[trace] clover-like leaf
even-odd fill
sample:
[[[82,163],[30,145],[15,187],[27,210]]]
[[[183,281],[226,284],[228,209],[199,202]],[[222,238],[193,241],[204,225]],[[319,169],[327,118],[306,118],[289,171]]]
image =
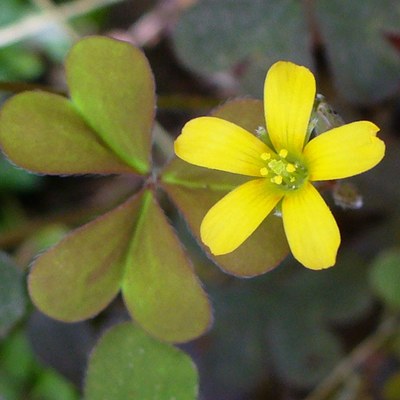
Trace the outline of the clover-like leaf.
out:
[[[149,333],[163,340],[174,342],[184,342],[201,335],[209,327],[211,320],[211,312],[208,300],[195,274],[163,212],[153,197],[152,193],[148,191],[144,199],[140,217],[135,230],[135,234],[128,253],[127,266],[122,287],[123,296],[128,309],[132,315]]]
[[[95,400],[104,399],[115,400],[119,399],[146,400],[184,400],[196,400],[198,390],[198,378],[197,371],[191,359],[182,351],[168,344],[160,342],[151,337],[131,323],[124,323],[114,327],[102,337],[91,355],[88,368],[84,393],[84,400]]]
[[[34,311],[30,316],[26,328],[26,332],[29,338],[31,349],[42,364],[57,371],[64,377],[78,386],[82,386],[83,376],[86,369],[86,363],[88,355],[92,348],[96,339],[91,321],[86,321],[74,323],[66,323],[55,320],[46,316],[38,311]]]
[[[340,360],[343,354],[339,341],[333,334],[317,323],[313,313],[301,312],[296,312],[302,300],[298,295],[284,302],[277,300],[274,307],[270,309],[268,329],[266,331],[267,339],[278,375],[284,379],[301,388],[307,388],[311,387],[324,378]]]
[[[212,331],[206,337],[207,352],[201,356],[198,363],[201,376],[207,377],[209,382],[204,382],[206,393],[210,392],[210,398],[220,398],[227,394],[240,395],[244,398],[263,382],[267,374],[272,371],[281,381],[293,386],[306,389],[318,384],[327,374],[332,371],[343,356],[343,349],[333,327],[352,325],[367,315],[373,300],[366,281],[367,269],[365,263],[352,253],[344,256],[339,256],[337,267],[316,273],[286,260],[284,268],[277,268],[261,277],[251,280],[233,280],[228,285],[224,283],[209,287],[208,290],[215,303],[215,324]]]
[[[191,165],[175,158],[166,168],[163,173],[162,178],[165,189],[183,214],[195,236],[200,240],[200,224],[208,210],[221,198],[228,192],[248,179],[247,177],[216,171],[212,171]],[[275,267],[288,253],[288,246],[284,233],[281,219],[271,214],[259,227],[239,248],[229,254],[221,256],[210,256],[223,270],[237,276],[252,276],[261,274]],[[258,127],[265,126],[262,101],[246,99],[229,102],[215,110],[213,115],[233,122],[254,133]]]
[[[309,38],[306,22],[302,17],[302,3],[295,0],[252,0],[250,3],[244,0],[203,0],[192,7],[180,18],[173,36],[177,53],[181,60],[192,69],[199,72],[210,73],[228,69],[241,64],[245,79],[249,79],[248,75],[252,75],[251,81],[258,82],[258,90],[251,94],[258,95],[262,93],[262,84],[267,68],[275,62],[281,59],[289,59],[299,64],[311,65],[311,54],[307,51]]]
[[[339,255],[335,268],[323,270],[317,274],[306,269],[299,269],[285,285],[285,290],[290,293],[298,293],[298,297],[302,299],[303,304],[307,304],[304,310],[307,314],[314,313],[316,319],[321,319],[325,323],[345,323],[352,322],[366,313],[372,305],[372,297],[368,283],[367,274],[367,267],[364,261],[350,252]],[[300,314],[304,311],[296,310]]]
[[[399,290],[400,278],[400,253],[399,249],[390,249],[381,254],[374,262],[370,271],[370,282],[375,292],[391,307],[398,310],[400,307],[400,294]]]
[[[4,157],[0,154],[0,190],[13,191],[29,191],[39,186],[41,178],[28,172],[14,166]]]
[[[267,69],[278,59],[289,60],[309,67],[313,65],[312,58],[313,37],[308,19],[318,28],[319,38],[325,48],[336,85],[342,96],[351,101],[366,104],[381,100],[398,90],[399,81],[400,58],[387,36],[399,34],[400,6],[398,0],[367,0],[362,2],[343,0],[321,0],[313,2],[301,2],[294,0],[254,0],[250,2],[243,0],[203,0],[187,10],[180,19],[173,35],[176,52],[183,63],[198,73],[207,74],[229,70],[238,76],[241,92],[258,96],[262,94],[263,82]]]
[[[26,303],[26,296],[23,281],[23,277],[21,273],[10,258],[4,253],[0,251],[0,338],[7,334],[7,333],[12,327],[24,314]]]
[[[78,321],[93,316],[102,310],[115,297],[119,290],[124,270],[126,252],[139,212],[141,201],[141,195],[136,195],[118,207],[70,233],[58,244],[46,252],[36,260],[29,276],[29,289],[32,300],[41,311],[53,318],[68,322]]]
[[[114,151],[118,156],[139,173],[147,173],[150,168],[151,133],[155,110],[155,92],[153,76],[147,60],[141,51],[127,43],[104,37],[89,37],[79,41],[71,50],[66,60],[66,74],[72,100],[86,121]]]
[[[364,261],[350,253],[345,253],[338,258],[335,268],[325,270],[318,273],[307,269],[297,269],[284,280],[278,273],[265,290],[267,294],[265,315],[268,321],[267,338],[273,358],[276,372],[285,380],[297,386],[306,388],[318,384],[335,366],[344,354],[338,337],[333,334],[332,326],[339,324],[352,323],[365,316],[373,303],[367,280],[367,269]]]
[[[224,284],[208,287],[210,295],[213,299],[215,316],[215,325],[204,341],[206,349],[201,355],[197,363],[198,364],[204,397],[212,399],[241,399],[249,398],[255,387],[259,386],[268,379],[268,370],[269,366],[268,357],[269,352],[265,344],[266,318],[265,302],[269,295],[269,291],[259,287],[259,280],[232,280],[228,285]]]
[[[0,143],[4,151],[12,161],[22,167],[35,172],[53,174],[102,173],[115,173],[132,172],[131,168],[125,164],[103,144],[101,140],[96,134],[84,121],[70,101],[61,96],[43,92],[24,92],[13,97],[5,103],[0,113]]]
[[[397,89],[400,82],[399,72],[400,68],[400,56],[384,35],[394,32],[400,32],[400,3],[396,0],[366,0],[362,2],[339,0],[320,0],[315,3],[317,17],[320,23],[321,31],[336,82],[336,85],[343,95],[352,101],[361,103],[376,102],[394,93]]]

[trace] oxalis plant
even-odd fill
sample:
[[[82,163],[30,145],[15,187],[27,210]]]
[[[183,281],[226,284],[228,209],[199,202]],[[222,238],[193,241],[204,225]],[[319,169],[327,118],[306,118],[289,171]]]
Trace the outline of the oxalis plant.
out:
[[[0,144],[7,157],[17,165],[35,173],[56,175],[111,174],[131,175],[140,180],[140,186],[132,185],[132,194],[118,206],[68,234],[57,244],[38,257],[29,272],[28,285],[30,298],[38,309],[52,318],[66,322],[80,321],[97,316],[120,292],[128,311],[135,323],[126,323],[115,326],[101,338],[90,359],[85,386],[85,399],[196,399],[198,389],[197,371],[188,356],[170,344],[187,342],[204,334],[212,324],[212,312],[210,302],[160,204],[160,197],[166,193],[184,217],[190,229],[211,259],[225,272],[240,277],[256,276],[272,270],[290,253],[307,268],[318,270],[334,266],[340,242],[339,230],[330,210],[319,193],[327,180],[340,189],[341,179],[361,173],[375,166],[384,157],[385,145],[376,135],[380,128],[365,120],[344,125],[316,91],[314,75],[307,69],[284,60],[273,65],[266,76],[264,100],[240,99],[227,102],[213,111],[211,116],[197,118],[187,123],[175,143],[176,156],[160,168],[152,159],[153,136],[158,129],[155,120],[155,84],[149,64],[142,52],[129,44],[108,38],[92,36],[81,40],[74,45],[67,56],[65,69],[70,98],[42,91],[25,91],[6,101],[0,113]],[[358,201],[337,190],[337,201],[357,207]]]

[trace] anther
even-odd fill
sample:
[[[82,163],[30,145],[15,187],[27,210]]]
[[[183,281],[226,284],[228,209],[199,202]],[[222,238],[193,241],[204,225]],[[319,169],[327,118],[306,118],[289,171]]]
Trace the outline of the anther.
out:
[[[264,167],[260,169],[260,174],[263,176],[267,176],[268,174],[268,169],[265,167]]]
[[[296,171],[296,169],[295,165],[294,165],[290,163],[288,163],[286,167],[286,171],[290,173],[292,173]]]
[[[271,182],[276,184],[278,185],[282,184],[283,179],[282,176],[278,175],[274,176],[272,179],[271,177]]]
[[[271,154],[266,152],[265,152],[261,154],[261,159],[265,161],[270,159],[271,158]]]
[[[279,156],[282,158],[286,158],[288,154],[288,151],[285,149],[281,149],[279,152]]]

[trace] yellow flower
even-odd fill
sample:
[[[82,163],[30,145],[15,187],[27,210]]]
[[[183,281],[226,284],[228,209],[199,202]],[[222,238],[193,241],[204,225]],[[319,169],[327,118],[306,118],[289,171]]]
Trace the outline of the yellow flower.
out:
[[[364,172],[375,166],[384,156],[385,144],[375,136],[379,129],[375,124],[367,121],[358,121],[332,129],[314,138],[307,143],[307,132],[316,92],[314,75],[307,69],[289,62],[280,61],[273,65],[267,73],[264,89],[264,106],[267,132],[273,147],[267,145],[253,134],[232,123],[216,117],[199,117],[188,122],[175,143],[175,153],[185,161],[200,166],[248,176],[255,178],[234,189],[211,208],[203,219],[200,231],[202,240],[215,255],[222,255],[233,251],[249,237],[276,206],[280,206],[285,231],[291,251],[296,259],[305,266],[312,269],[326,268],[335,264],[337,251],[340,243],[340,233],[333,215],[312,182],[345,178]]]

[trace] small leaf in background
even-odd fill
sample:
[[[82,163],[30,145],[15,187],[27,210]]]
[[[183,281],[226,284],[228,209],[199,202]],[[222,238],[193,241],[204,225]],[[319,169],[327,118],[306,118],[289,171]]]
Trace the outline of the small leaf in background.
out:
[[[30,2],[25,0],[8,0],[3,3],[2,9],[2,13],[0,15],[0,26],[6,25],[13,22],[15,20],[20,18],[24,16],[35,9],[34,5]]]
[[[23,170],[22,169],[12,165],[6,158],[0,155],[0,191],[28,191],[37,188],[40,184],[41,178],[38,176]]]
[[[36,51],[27,46],[18,43],[0,48],[0,80],[7,80],[30,79],[38,78],[44,71],[44,64],[42,58]],[[36,8],[32,2],[19,0],[8,0],[2,2],[1,6],[0,21],[0,29],[12,23],[25,17]]]
[[[51,370],[45,370],[39,378],[30,394],[30,400],[77,400],[78,396],[76,388],[61,376]]]
[[[343,356],[343,350],[338,336],[334,335],[333,326],[342,326],[347,323],[356,321],[367,315],[373,303],[373,299],[369,290],[367,275],[367,266],[364,262],[351,253],[340,255],[334,268],[316,273],[305,269],[298,269],[285,280],[278,283],[269,282],[273,286],[267,297],[265,315],[268,321],[267,338],[278,374],[285,380],[300,388],[310,388],[318,383],[333,369]]]
[[[35,310],[30,317],[27,323],[26,329],[29,341],[36,358],[41,362],[44,367],[53,369],[63,376],[78,387],[82,386],[83,377],[86,366],[88,355],[94,344],[95,338],[95,332],[93,326],[90,321],[85,321],[77,323],[65,323],[54,320]]]
[[[277,373],[284,381],[289,382],[299,388],[310,388],[327,376],[332,369],[340,360],[343,355],[339,341],[321,322],[316,319],[314,313],[300,310],[298,306],[304,299],[304,291],[293,296],[289,292],[285,292],[286,300],[275,298],[275,304],[265,313],[268,320],[268,327],[265,331],[269,350],[272,356]],[[301,309],[309,310],[309,304],[303,303]],[[325,312],[330,312],[328,307]]]
[[[22,167],[33,171],[54,174],[100,173],[117,173],[133,171],[115,156],[99,139],[96,134],[83,120],[70,101],[58,95],[42,92],[25,92],[13,97],[3,105],[0,123],[0,140],[4,151],[12,161]]]
[[[66,74],[72,100],[87,122],[113,150],[118,156],[139,173],[147,173],[150,167],[151,133],[153,124],[155,108],[155,94],[154,81],[151,69],[146,58],[142,52],[130,44],[104,37],[89,37],[78,42],[71,50],[66,61]]]
[[[197,399],[198,383],[198,378],[196,369],[192,361],[186,354],[170,345],[156,340],[150,337],[136,326],[130,323],[124,323],[114,327],[101,338],[91,356],[87,373],[84,400],[119,400],[123,399],[142,400],[193,400]]]
[[[257,387],[264,385],[267,379],[270,366],[270,355],[265,343],[266,320],[264,312],[265,299],[269,296],[268,289],[260,286],[257,280],[245,281],[236,279],[228,285],[217,286],[208,288],[215,308],[215,324],[209,334],[198,342],[193,344],[203,350],[196,361],[199,369],[201,386],[201,391],[205,399],[250,399],[254,397],[249,394]],[[265,278],[269,278],[273,272],[265,276]]]
[[[179,159],[174,159],[166,168],[161,176],[165,189],[178,208],[183,214],[196,238],[200,241],[200,224],[208,210],[229,191],[249,179],[247,177],[216,171],[212,171],[191,165]],[[210,255],[211,259],[225,271],[238,276],[252,276],[264,273],[275,267],[288,253],[288,246],[284,233],[281,218],[271,215],[264,221],[251,237],[244,242],[238,249],[229,254],[221,256]],[[254,134],[259,127],[265,127],[263,105],[261,101],[247,99],[230,101],[214,111],[213,116],[219,117],[228,120],[241,126]]]
[[[244,65],[244,77],[247,87],[251,86],[256,90],[250,93],[261,98],[265,74],[269,66],[281,59],[288,59],[302,65],[311,65],[311,57],[308,51],[309,45],[309,37],[306,22],[302,15],[302,3],[295,0],[252,0],[250,4],[245,0],[203,0],[192,7],[181,17],[173,36],[177,53],[182,62],[195,71],[203,73],[214,73],[223,70],[231,69],[240,64]],[[246,89],[242,91],[249,93]]]
[[[362,2],[342,0],[320,0],[315,3],[317,17],[337,87],[343,96],[351,101],[365,104],[380,101],[395,93],[398,89],[400,82],[399,72],[400,68],[400,56],[385,37],[385,32],[400,32],[400,3],[396,0],[366,0]]]
[[[5,47],[6,48],[0,48],[0,81],[9,81],[22,79],[25,80],[30,80],[39,77],[44,71],[44,65],[39,55],[29,50],[19,44]]]
[[[377,257],[377,258],[373,263],[370,272],[370,278],[371,284],[377,295],[386,303],[391,307],[398,309],[400,308],[400,249],[392,249],[386,251]]]
[[[0,338],[4,337],[14,325],[24,314],[26,305],[26,296],[23,276],[11,259],[3,252],[0,252]]]
[[[372,310],[373,298],[369,290],[366,264],[351,254],[340,255],[335,268],[316,273],[302,268],[289,259],[279,267],[260,277],[246,281],[233,279],[209,286],[208,290],[215,306],[215,324],[211,332],[199,341],[199,347],[204,349],[197,361],[207,400],[226,397],[227,399],[252,398],[251,394],[259,387],[266,386],[269,379],[276,377],[286,385],[303,390],[308,390],[317,384],[333,370],[344,354],[340,339],[335,329],[363,319]]]
[[[14,255],[14,258],[18,266],[23,269],[28,268],[28,267],[37,254],[42,253],[50,247],[53,246],[63,238],[69,231],[67,225],[54,223],[55,224],[50,224],[42,228],[38,229],[30,236],[24,240],[18,248]]]
[[[137,194],[115,209],[70,233],[58,244],[46,252],[36,260],[29,276],[29,288],[31,299],[40,310],[53,318],[68,322],[73,322],[93,316],[102,310],[116,296],[119,291],[125,265],[126,250],[134,228],[141,202],[141,196]]]
[[[0,377],[6,375],[9,379],[12,385],[23,387],[24,383],[30,379],[30,376],[36,367],[36,360],[28,342],[26,334],[22,330],[18,329],[0,343]]]
[[[180,18],[173,36],[176,52],[182,62],[195,71],[204,75],[227,70],[234,71],[235,67],[243,71],[238,76],[241,92],[261,97],[264,77],[267,70],[278,59],[288,60],[310,67],[313,63],[310,50],[313,46],[310,25],[317,27],[327,53],[329,63],[334,75],[335,83],[341,95],[350,101],[368,104],[384,99],[396,92],[399,82],[400,57],[385,34],[399,32],[400,6],[397,0],[368,0],[363,2],[342,0],[323,0],[312,2],[301,2],[293,0],[253,0],[250,4],[243,0],[204,0],[189,8]]]
[[[74,386],[63,377],[54,371],[44,367],[38,362],[36,357],[32,350],[28,340],[24,331],[18,330],[13,332],[10,336],[0,343],[0,400],[11,400],[32,399],[39,400],[78,400],[78,391]]]
[[[190,340],[204,333],[211,323],[211,309],[207,297],[188,260],[172,228],[169,224],[162,210],[156,202],[151,192],[147,192],[144,199],[140,217],[136,226],[134,236],[128,254],[127,265],[122,287],[123,296],[128,309],[132,315],[149,333],[163,340],[174,342],[182,342]]]
[[[36,361],[32,352],[25,334],[22,330],[17,330],[0,342],[0,400],[19,400],[22,398],[30,380],[36,375],[37,371]]]
[[[391,375],[384,384],[383,391],[383,400],[398,400],[400,397],[400,371],[397,371],[397,372]]]
[[[285,286],[285,290],[290,293],[297,293],[299,298],[304,306],[304,313],[313,314],[316,319],[320,320],[324,323],[333,323],[344,324],[355,321],[354,319],[365,314],[372,307],[373,299],[370,290],[367,273],[368,269],[366,263],[361,258],[356,256],[354,253],[348,252],[339,255],[335,268],[324,270],[316,274],[305,270],[296,271],[292,278],[287,281]]]

